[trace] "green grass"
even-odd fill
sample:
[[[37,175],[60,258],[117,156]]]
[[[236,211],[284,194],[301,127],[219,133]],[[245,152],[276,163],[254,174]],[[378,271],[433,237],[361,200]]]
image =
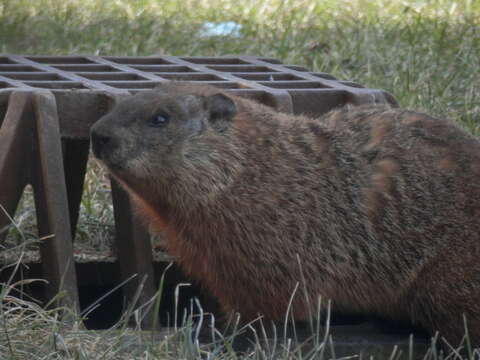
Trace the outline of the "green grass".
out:
[[[162,0],[0,0],[0,53],[65,55],[70,54],[126,55],[149,55],[156,54],[216,56],[228,54],[246,54],[272,57],[331,74],[342,80],[351,80],[372,88],[380,88],[391,92],[402,106],[419,110],[438,116],[452,118],[474,134],[480,134],[480,0],[420,0],[414,1],[370,0],[242,0]],[[172,336],[175,340],[144,342],[142,347],[125,348],[118,344],[109,347],[110,336],[79,332],[64,324],[58,318],[59,310],[45,311],[31,302],[23,302],[8,295],[8,286],[1,291],[0,333],[0,359],[40,358],[44,359],[137,358],[169,359],[202,357],[209,358],[236,358],[230,351],[220,353],[217,347],[212,351],[193,342],[184,334],[195,330],[187,324]],[[98,251],[109,251],[113,220],[107,181],[96,164],[92,162],[86,182],[77,245],[90,247]],[[35,239],[31,194],[27,193],[21,210],[15,218],[20,228],[13,231],[12,247],[20,241]],[[205,22],[219,22],[234,21],[242,25],[239,36],[204,36],[202,30]],[[280,354],[280,358],[310,358],[294,346]],[[250,355],[251,359],[269,359],[271,354],[263,348]],[[432,349],[427,359],[441,359]],[[122,329],[120,340],[128,330]]]

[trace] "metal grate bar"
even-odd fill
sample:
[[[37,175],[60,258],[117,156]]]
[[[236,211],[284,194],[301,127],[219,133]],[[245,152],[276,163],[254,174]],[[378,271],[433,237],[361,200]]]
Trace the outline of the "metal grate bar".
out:
[[[116,88],[109,87],[101,82],[92,80],[85,82],[83,78],[72,72],[66,71],[56,67],[61,65],[54,65],[58,63],[62,64],[66,61],[65,58],[68,58],[69,61],[75,60],[82,63],[85,62],[84,58],[77,57],[31,57],[29,58],[17,55],[11,55],[10,58],[18,63],[28,65],[48,73],[56,73],[60,78],[72,81],[72,87],[59,85],[59,89],[76,89],[81,88],[107,90],[105,91],[117,92]],[[53,80],[47,88],[51,89],[55,89],[59,81]],[[36,84],[26,84],[34,87],[45,88],[45,86],[36,86]]]

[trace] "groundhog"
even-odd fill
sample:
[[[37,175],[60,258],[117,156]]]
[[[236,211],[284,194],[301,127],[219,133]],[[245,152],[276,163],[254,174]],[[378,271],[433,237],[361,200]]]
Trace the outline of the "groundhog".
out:
[[[438,332],[455,347],[465,334],[464,315],[467,319],[470,338],[474,345],[480,345],[480,142],[451,122],[412,111],[383,107],[343,107],[315,119],[281,113],[253,101],[226,93],[214,87],[179,82],[167,83],[152,91],[139,93],[120,102],[91,128],[93,152],[129,193],[141,216],[148,221],[152,232],[166,234],[165,246],[191,278],[195,279],[217,298],[224,313],[238,312],[245,322],[261,317],[282,322],[289,307],[295,320],[305,320],[315,313],[319,297],[331,300],[334,309],[351,313],[375,314],[393,320],[406,320],[424,328],[432,335]]]

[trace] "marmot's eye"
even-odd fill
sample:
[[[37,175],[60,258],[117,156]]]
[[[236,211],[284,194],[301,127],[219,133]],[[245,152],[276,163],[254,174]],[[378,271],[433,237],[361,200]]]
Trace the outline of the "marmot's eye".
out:
[[[148,124],[153,127],[161,127],[166,125],[169,121],[169,116],[165,114],[159,114],[152,117],[148,120]]]

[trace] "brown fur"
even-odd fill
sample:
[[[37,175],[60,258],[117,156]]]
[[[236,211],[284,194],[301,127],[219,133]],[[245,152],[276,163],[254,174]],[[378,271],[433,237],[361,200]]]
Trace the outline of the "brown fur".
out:
[[[480,219],[480,142],[450,122],[411,111],[380,107],[339,109],[316,119],[278,113],[255,102],[225,94],[234,103],[235,113],[228,112],[228,100],[213,97],[221,90],[197,85],[172,83],[152,92],[137,95],[123,102],[94,126],[92,132],[95,151],[132,195],[141,213],[149,222],[153,231],[167,231],[166,247],[190,277],[198,280],[216,296],[226,313],[238,311],[246,322],[262,314],[266,319],[283,320],[294,288],[301,282],[292,304],[293,314],[300,321],[313,311],[307,304],[316,304],[318,295],[332,300],[334,309],[377,314],[393,319],[407,319],[428,329],[432,334],[438,331],[456,346],[464,334],[462,315],[466,315],[473,344],[480,345]],[[143,121],[163,110],[171,115],[170,123],[161,129],[146,128]],[[109,139],[99,145],[98,134]]]

